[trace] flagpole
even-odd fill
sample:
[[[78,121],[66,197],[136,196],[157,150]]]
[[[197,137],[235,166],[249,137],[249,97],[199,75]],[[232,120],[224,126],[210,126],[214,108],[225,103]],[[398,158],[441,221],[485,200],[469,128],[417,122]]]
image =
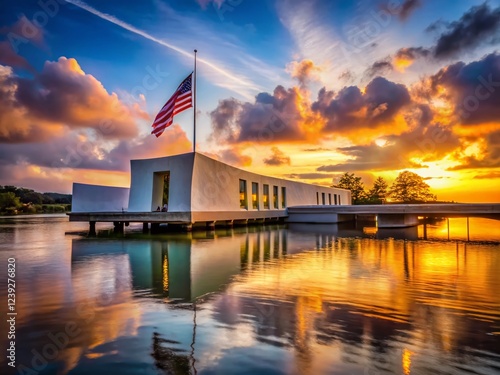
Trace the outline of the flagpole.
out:
[[[193,97],[194,102],[193,109],[194,109],[194,113],[193,142],[193,151],[195,154],[196,150],[196,82],[197,78],[196,63],[197,51],[195,48],[194,53],[194,99]]]

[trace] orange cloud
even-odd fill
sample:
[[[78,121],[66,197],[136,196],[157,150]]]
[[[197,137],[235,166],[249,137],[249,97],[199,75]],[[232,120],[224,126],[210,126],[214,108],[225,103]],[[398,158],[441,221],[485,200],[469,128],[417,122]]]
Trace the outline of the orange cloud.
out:
[[[315,65],[312,60],[305,59],[300,62],[294,61],[287,65],[286,70],[292,77],[297,79],[302,88],[307,84],[309,80],[319,79],[318,73],[321,72],[321,68]]]
[[[140,107],[136,105],[127,105],[122,102],[115,93],[109,94],[100,82],[91,75],[86,74],[75,59],[69,59],[62,57],[56,62],[46,62],[41,72],[33,79],[17,77],[10,67],[0,66],[0,90],[2,94],[0,98],[0,142],[15,143],[38,142],[52,137],[54,133],[72,129],[91,130],[101,137],[107,139],[120,139],[133,137],[138,134],[136,119],[143,119],[148,118],[147,113]]]
[[[17,86],[16,99],[30,114],[34,118],[63,124],[70,128],[89,128],[100,132],[104,138],[128,138],[137,135],[137,127],[134,118],[149,118],[144,111],[123,104],[115,93],[109,94],[100,82],[93,76],[85,73],[75,59],[62,57],[56,62],[46,62],[41,72],[33,80],[16,78]]]
[[[231,165],[239,167],[246,167],[252,165],[252,159],[250,156],[244,155],[240,149],[235,147],[229,149],[223,150],[220,154],[220,159],[225,162]]]
[[[61,57],[57,62],[46,62],[41,72],[33,78],[22,78],[15,75],[11,67],[0,66],[0,162],[0,173],[3,183],[21,186],[48,188],[52,186],[67,187],[74,180],[91,183],[97,182],[98,171],[107,170],[106,175],[101,177],[100,183],[126,186],[130,159],[158,157],[191,151],[192,144],[180,126],[172,125],[159,140],[148,134],[138,138],[138,120],[149,118],[139,103],[124,104],[115,93],[108,93],[100,81],[85,72],[75,59]]]
[[[417,58],[424,57],[428,57],[431,53],[431,51],[422,47],[411,47],[407,48],[403,48],[399,49],[393,57],[393,64],[396,69],[401,72],[404,72],[408,67],[412,65]]]
[[[266,165],[275,166],[286,165],[290,165],[291,162],[290,157],[286,156],[285,153],[278,148],[277,147],[273,147],[271,148],[272,154],[268,157],[263,160]]]

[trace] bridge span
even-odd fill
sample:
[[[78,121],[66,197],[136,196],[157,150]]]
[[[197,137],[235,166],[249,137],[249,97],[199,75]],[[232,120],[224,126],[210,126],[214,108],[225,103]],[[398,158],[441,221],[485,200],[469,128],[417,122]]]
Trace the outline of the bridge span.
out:
[[[361,215],[376,216],[378,228],[388,228],[409,227],[419,225],[418,217],[424,217],[428,218],[437,217],[478,217],[495,219],[500,220],[500,203],[450,203],[448,204],[394,204],[372,205],[335,205],[331,206],[325,205],[294,206],[288,208],[288,216],[287,221],[294,223],[335,223],[354,220]]]

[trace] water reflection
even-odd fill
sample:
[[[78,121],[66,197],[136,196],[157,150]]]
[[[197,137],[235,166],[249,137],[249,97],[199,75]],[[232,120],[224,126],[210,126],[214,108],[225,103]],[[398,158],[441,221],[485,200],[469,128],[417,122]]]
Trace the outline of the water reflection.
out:
[[[128,260],[129,266],[121,266],[122,271],[130,268],[130,282],[136,296],[192,301],[212,293],[197,306],[209,310],[215,325],[211,329],[213,335],[225,331],[241,332],[252,338],[243,345],[254,350],[257,345],[267,345],[289,355],[290,366],[303,374],[329,372],[341,364],[342,371],[360,371],[359,366],[389,373],[410,373],[413,366],[431,374],[433,366],[438,366],[454,374],[462,365],[462,355],[474,356],[475,366],[489,367],[488,363],[499,353],[498,329],[500,300],[496,291],[500,285],[495,273],[500,263],[498,248],[454,243],[420,243],[393,239],[406,234],[390,232],[391,239],[387,240],[336,237],[331,228],[316,226],[292,226],[288,229],[260,230],[242,235],[226,236],[184,241],[119,241],[111,248],[108,241],[74,240],[72,256],[73,275],[81,268],[95,269],[91,258],[113,253],[116,266],[122,257]],[[186,342],[169,341],[156,332],[153,337],[155,363],[162,369],[186,368],[191,361]],[[222,358],[233,344],[219,343],[211,348],[212,354]],[[441,363],[440,358],[445,354],[451,358],[447,364]],[[323,355],[326,347],[335,355]],[[474,352],[469,348],[481,348],[481,352]]]
[[[230,249],[231,238],[221,238],[217,241],[170,241],[166,242],[151,240],[120,240],[116,241],[100,240],[74,239],[72,243],[72,260],[73,274],[76,279],[88,280],[90,275],[100,278],[103,273],[110,275],[110,271],[118,267],[122,270],[120,275],[129,275],[129,281],[133,289],[151,296],[190,301],[205,294],[216,291],[220,286],[229,282],[231,277],[240,271],[242,266],[238,248]],[[95,263],[100,264],[103,269],[97,269]],[[112,285],[119,284],[118,280],[113,280]],[[88,277],[80,277],[79,273],[84,273]],[[126,265],[117,265],[126,261]]]
[[[274,374],[485,374],[500,371],[500,249],[498,244],[410,240],[407,236],[421,238],[421,231],[391,232],[382,240],[381,233],[368,230],[369,226],[319,226],[291,225],[287,227],[261,227],[198,233],[189,235],[147,236],[136,234],[123,238],[88,239],[55,236],[51,228],[32,252],[21,252],[26,243],[12,238],[12,229],[1,232],[18,250],[23,272],[18,294],[21,314],[18,323],[18,362],[42,374],[158,373],[173,374],[267,373]],[[65,333],[68,341],[52,356],[46,348]],[[2,261],[9,255],[2,248]],[[37,352],[41,357],[33,362]]]

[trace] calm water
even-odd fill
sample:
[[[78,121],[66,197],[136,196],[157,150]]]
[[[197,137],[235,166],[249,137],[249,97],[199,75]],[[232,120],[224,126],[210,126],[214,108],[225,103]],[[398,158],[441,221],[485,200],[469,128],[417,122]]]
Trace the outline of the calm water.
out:
[[[1,340],[0,373],[16,373],[7,364],[7,258],[16,258],[16,364],[23,374],[361,374],[500,374],[500,221],[470,219],[470,242],[463,242],[467,237],[466,219],[450,220],[450,242],[446,220],[404,231],[377,231],[375,227],[298,226],[282,227],[274,226],[191,234],[145,236],[136,231],[119,238],[104,234],[96,240],[64,233],[87,229],[87,224],[67,222],[67,217],[32,217],[0,218],[0,288]]]

